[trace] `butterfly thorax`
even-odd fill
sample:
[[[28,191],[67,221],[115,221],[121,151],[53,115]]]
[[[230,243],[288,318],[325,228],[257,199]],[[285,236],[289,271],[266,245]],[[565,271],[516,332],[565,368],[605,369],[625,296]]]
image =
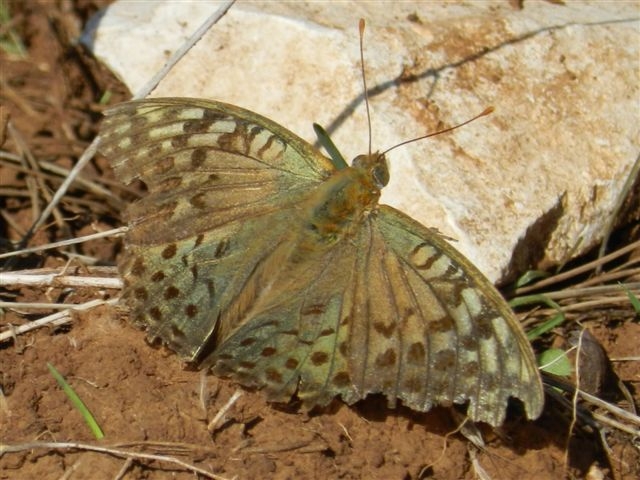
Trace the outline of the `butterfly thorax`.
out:
[[[384,156],[375,154],[356,157],[352,166],[337,171],[328,179],[319,186],[309,199],[305,213],[307,226],[312,240],[329,246],[346,237],[350,236],[361,226],[363,221],[376,210],[380,196],[381,188],[388,182],[388,172]]]

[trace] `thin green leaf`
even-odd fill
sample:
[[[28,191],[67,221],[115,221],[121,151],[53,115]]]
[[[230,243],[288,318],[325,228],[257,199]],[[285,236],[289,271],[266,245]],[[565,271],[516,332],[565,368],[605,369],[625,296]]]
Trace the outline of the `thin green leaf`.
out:
[[[21,39],[11,27],[10,29],[12,18],[7,0],[0,0],[0,49],[10,55],[26,58],[27,54],[26,48]]]
[[[329,155],[331,159],[334,166],[339,170],[347,168],[348,164],[323,127],[318,124],[314,123],[313,127],[319,142],[321,145]]]
[[[528,295],[516,297],[512,299],[508,302],[511,307],[514,308],[525,305],[529,305],[538,303],[542,303],[546,305],[559,311],[561,311],[560,305],[555,302],[545,295],[543,294],[537,294],[533,295]]]
[[[631,304],[635,311],[637,315],[640,315],[640,301],[637,296],[634,295],[632,291],[627,288],[624,284],[621,284],[621,286],[625,291],[629,299]]]
[[[537,270],[529,270],[519,277],[516,282],[516,288],[520,288],[531,283],[536,280],[543,278],[548,278],[551,274],[548,272]]]
[[[104,434],[97,422],[89,410],[72,388],[54,366],[47,362],[47,367],[52,375],[61,387],[76,409],[80,412],[96,439],[103,439]]]
[[[535,294],[537,295],[522,296],[511,299],[508,303],[513,308],[524,305],[542,303],[558,311],[558,313],[553,317],[542,324],[534,328],[527,332],[527,337],[531,342],[543,334],[551,330],[564,322],[565,318],[564,314],[561,309],[560,305],[555,302],[543,294]]]
[[[529,341],[532,341],[555,328],[563,323],[565,319],[564,314],[561,312],[552,317],[548,320],[540,325],[529,330],[526,334]]]

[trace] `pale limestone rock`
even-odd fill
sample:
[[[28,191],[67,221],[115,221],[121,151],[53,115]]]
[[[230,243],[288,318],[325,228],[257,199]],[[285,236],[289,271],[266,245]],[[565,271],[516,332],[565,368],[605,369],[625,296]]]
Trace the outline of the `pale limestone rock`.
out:
[[[640,148],[640,26],[637,2],[572,2],[563,5],[526,1],[521,11],[504,2],[297,3],[293,2],[239,3],[195,46],[151,96],[198,96],[232,103],[264,114],[313,143],[312,121],[327,126],[346,159],[367,151],[368,137],[360,70],[357,26],[359,17],[367,20],[364,52],[372,115],[373,149],[385,149],[400,142],[465,120],[493,105],[496,112],[452,133],[404,146],[390,153],[391,181],[382,199],[421,221],[458,240],[456,246],[494,281],[541,261],[561,263],[598,242],[619,191]],[[116,2],[101,19],[99,31],[91,33],[94,50],[135,93],[216,7],[220,2]]]

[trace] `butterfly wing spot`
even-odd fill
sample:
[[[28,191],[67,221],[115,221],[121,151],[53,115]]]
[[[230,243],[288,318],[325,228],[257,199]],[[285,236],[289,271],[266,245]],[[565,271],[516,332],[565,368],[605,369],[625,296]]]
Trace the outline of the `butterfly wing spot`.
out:
[[[441,258],[441,256],[437,250],[427,243],[426,242],[415,246],[409,254],[409,259],[415,267],[421,270],[431,270],[437,260]]]
[[[155,158],[163,158],[162,154],[163,150],[163,145],[161,144],[157,144],[157,143],[150,146],[145,150],[143,150],[146,154],[148,157]]]
[[[143,129],[141,130],[137,130],[131,134],[130,145],[137,145],[144,144],[148,142],[150,138],[151,131]]]
[[[463,350],[469,352],[477,352],[478,348],[478,342],[476,338],[471,336],[461,336],[459,339],[459,343]]]
[[[171,259],[176,255],[177,249],[177,245],[174,243],[167,245],[162,251],[161,255],[163,259],[167,260]]]
[[[262,357],[270,357],[276,354],[277,353],[277,349],[272,347],[265,347],[260,353]]]
[[[191,304],[189,304],[185,306],[185,315],[189,318],[195,318],[198,314],[198,310],[199,312],[197,305]]]
[[[285,367],[290,370],[295,370],[298,366],[300,362],[297,358],[290,357],[286,359],[285,366]]]
[[[471,318],[477,317],[481,315],[483,310],[483,303],[476,289],[467,287],[462,289],[460,296],[460,302],[463,303],[468,310],[468,312]],[[470,320],[467,325],[471,325],[471,319]]]
[[[332,382],[335,387],[339,389],[343,389],[352,385],[352,381],[350,376],[348,372],[342,371],[337,373],[332,377]]]
[[[136,299],[143,302],[147,300],[148,300],[149,297],[147,289],[144,287],[138,287],[133,290],[133,294]]]
[[[191,154],[191,167],[195,170],[200,169],[204,164],[207,159],[207,151],[204,147],[200,147],[194,149]]]
[[[507,349],[515,345],[513,338],[509,333],[509,329],[507,324],[504,318],[499,316],[492,319],[491,326],[494,331],[494,335],[497,340],[502,347]]]
[[[312,353],[310,359],[314,366],[318,366],[326,364],[329,360],[329,356],[330,355],[325,352],[319,351],[317,351]]]
[[[441,350],[436,353],[435,357],[434,368],[442,372],[444,371],[451,372],[455,367],[457,363],[457,356],[455,351],[451,350]]]
[[[164,296],[165,300],[171,300],[177,298],[180,294],[180,290],[176,287],[172,285],[170,285],[170,286],[166,288],[164,292]]]
[[[482,360],[482,368],[487,378],[494,378],[499,371],[499,361],[497,355],[499,351],[497,343],[493,337],[479,340],[479,346],[480,356]]]
[[[144,130],[145,127],[149,124],[149,120],[147,117],[143,116],[134,116],[133,118],[132,116],[130,123],[128,127],[131,129],[138,130]]]
[[[208,205],[205,199],[206,199],[206,195],[203,193],[196,193],[196,194],[190,197],[189,199],[189,203],[195,208],[202,210],[208,208]]]
[[[396,330],[396,321],[391,321],[390,323],[386,324],[380,321],[373,324],[375,331],[379,333],[388,339],[392,337]]]
[[[188,145],[190,137],[193,135],[189,134],[185,134],[183,135],[177,135],[171,138],[170,143],[172,149],[179,150],[185,149]]]
[[[481,316],[475,319],[476,323],[474,327],[478,337],[483,340],[488,340],[492,338],[494,334],[494,328],[492,322],[496,320],[485,316]]]
[[[159,308],[155,306],[151,307],[148,311],[151,318],[157,323],[161,321],[162,319],[162,314]]]
[[[165,273],[161,270],[158,270],[150,277],[151,281],[155,283],[162,282],[166,277]]]
[[[195,265],[191,265],[191,266],[189,269],[191,273],[192,278],[194,282],[197,281],[198,277],[198,273],[199,271],[197,265],[193,264]]]
[[[304,316],[309,315],[319,315],[325,312],[326,308],[326,305],[322,304],[315,304],[313,305],[308,305],[304,306],[300,313]]]
[[[279,384],[283,383],[283,379],[282,375],[279,371],[274,368],[269,368],[265,369],[266,379],[271,382]]]
[[[390,367],[396,364],[397,357],[395,349],[389,348],[377,356],[375,362],[376,366],[383,368]]]
[[[209,298],[213,299],[214,298],[216,297],[216,291],[214,281],[211,279],[207,279],[205,283]]]
[[[136,277],[140,277],[141,276],[145,273],[146,269],[144,258],[140,256],[136,256],[134,261],[130,269],[129,273],[134,276]]]
[[[158,159],[153,165],[153,175],[156,177],[161,177],[174,170],[176,161],[174,156],[165,156]],[[149,153],[146,151],[145,155]]]
[[[462,364],[460,368],[460,375],[468,381],[472,381],[472,379],[476,378],[480,373],[480,367],[478,361],[469,361],[469,362]]]
[[[205,133],[209,131],[210,127],[214,124],[214,120],[188,120],[183,123],[183,129],[184,133],[188,134]]]
[[[414,342],[408,347],[406,354],[406,359],[407,363],[417,366],[424,366],[426,357],[426,352],[425,347],[423,342]]]
[[[432,320],[427,323],[425,327],[425,337],[439,333],[445,333],[449,332],[454,331],[456,325],[453,318],[449,315],[445,315],[438,319]]]
[[[182,178],[178,176],[175,176],[166,178],[158,183],[157,188],[157,192],[170,192],[175,190],[179,188],[182,184]]]
[[[230,247],[230,243],[229,239],[226,238],[222,240],[216,245],[216,248],[214,254],[214,258],[219,259],[226,255],[229,251]]]

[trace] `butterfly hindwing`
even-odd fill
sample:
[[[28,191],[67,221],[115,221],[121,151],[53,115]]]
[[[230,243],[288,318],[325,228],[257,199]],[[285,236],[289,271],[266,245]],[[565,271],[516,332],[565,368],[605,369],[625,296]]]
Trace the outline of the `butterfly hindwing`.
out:
[[[404,214],[388,206],[381,206],[373,220],[374,228],[382,238],[385,260],[379,260],[385,273],[379,283],[394,300],[394,309],[387,312],[396,315],[397,323],[394,331],[399,353],[399,363],[396,396],[412,408],[424,411],[434,404],[470,402],[467,414],[472,420],[483,421],[496,425],[501,424],[505,414],[505,406],[510,396],[519,398],[525,405],[529,418],[537,418],[543,406],[542,386],[530,345],[508,305],[493,286],[473,265],[434,230],[428,229]]]

